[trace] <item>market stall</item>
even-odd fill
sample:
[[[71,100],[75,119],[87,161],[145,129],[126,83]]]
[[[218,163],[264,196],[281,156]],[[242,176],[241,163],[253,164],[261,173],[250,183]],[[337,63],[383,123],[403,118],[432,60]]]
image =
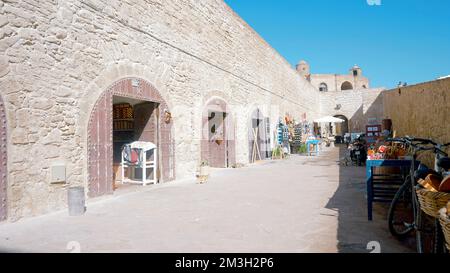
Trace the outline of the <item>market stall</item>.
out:
[[[374,202],[390,203],[401,186],[404,182],[406,177],[409,173],[412,162],[412,158],[406,156],[406,149],[403,147],[398,145],[386,146],[382,142],[378,142],[378,144],[372,144],[370,149],[368,151],[368,157],[366,162],[367,194],[367,200],[368,220],[372,222],[373,216],[372,211]],[[419,166],[419,162],[416,162],[415,166]]]
[[[340,124],[345,122],[345,120],[338,118],[330,116],[326,116],[321,118],[313,121],[316,123],[322,125],[328,125],[324,127],[325,129],[324,131],[322,128],[321,136],[324,137],[329,138],[327,137],[332,137],[332,131],[331,124]]]

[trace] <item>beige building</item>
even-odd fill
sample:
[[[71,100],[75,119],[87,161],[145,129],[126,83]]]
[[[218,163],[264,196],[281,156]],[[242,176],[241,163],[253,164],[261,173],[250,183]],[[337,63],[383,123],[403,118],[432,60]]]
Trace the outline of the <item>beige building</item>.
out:
[[[369,79],[364,76],[362,70],[359,66],[355,65],[349,70],[349,74],[345,75],[333,74],[312,74],[310,66],[307,62],[302,60],[297,64],[296,69],[299,73],[301,75],[307,79],[315,87],[320,91],[325,92],[344,91],[349,90],[370,89]]]
[[[314,86],[320,93],[320,101],[321,113],[325,115],[332,116],[346,120],[343,124],[336,125],[336,127],[331,128],[333,135],[343,136],[347,133],[360,133],[365,132],[367,125],[381,124],[382,120],[382,104],[381,93],[386,89],[382,88],[370,88],[370,82],[368,78],[364,76],[361,68],[356,65],[351,68],[348,75],[330,74],[315,74],[311,73],[311,67],[307,62],[302,60],[297,64],[296,68],[297,72]]]

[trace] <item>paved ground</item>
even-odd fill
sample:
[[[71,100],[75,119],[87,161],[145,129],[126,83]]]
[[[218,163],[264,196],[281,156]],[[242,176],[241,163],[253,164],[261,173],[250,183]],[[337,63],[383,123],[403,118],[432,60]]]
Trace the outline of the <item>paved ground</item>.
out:
[[[338,166],[339,148],[328,151],[316,158],[294,156],[287,160],[269,162],[239,169],[222,170],[215,172],[207,184],[200,185],[193,182],[173,183],[161,186],[135,189],[131,192],[89,204],[87,214],[81,217],[68,217],[66,211],[13,223],[0,224],[0,251],[67,252],[67,242],[76,241],[81,244],[81,252],[365,252],[369,241],[379,241],[383,252],[410,252],[390,236],[385,225],[385,209],[377,206],[374,223],[367,220],[365,196],[364,168]]]

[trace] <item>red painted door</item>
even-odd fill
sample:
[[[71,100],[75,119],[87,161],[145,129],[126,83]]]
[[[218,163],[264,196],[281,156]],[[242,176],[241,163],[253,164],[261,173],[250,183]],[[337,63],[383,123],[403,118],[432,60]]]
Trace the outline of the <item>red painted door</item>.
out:
[[[91,114],[88,131],[88,163],[89,173],[88,177],[89,185],[88,193],[89,197],[96,197],[113,193],[113,156],[112,133],[112,94],[106,91],[98,101]]]
[[[7,134],[6,129],[7,129],[5,108],[2,100],[0,96],[0,221],[6,220],[7,216]]]

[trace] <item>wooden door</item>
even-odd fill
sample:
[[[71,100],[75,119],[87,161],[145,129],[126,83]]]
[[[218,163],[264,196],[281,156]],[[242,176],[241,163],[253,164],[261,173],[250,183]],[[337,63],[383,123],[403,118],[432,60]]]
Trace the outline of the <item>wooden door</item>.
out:
[[[6,114],[4,104],[0,96],[0,221],[6,220],[7,216],[7,131]]]
[[[162,98],[158,91],[148,82],[144,80],[136,78],[125,78],[118,81],[102,94],[91,113],[88,129],[88,179],[89,197],[95,197],[113,193],[113,148],[112,131],[113,127],[112,116],[112,99],[113,95],[141,100],[147,102],[154,102],[160,106],[155,108],[150,118],[151,122],[145,121],[146,110],[140,110],[143,114],[141,136],[136,140],[150,141],[158,144],[158,151],[160,155],[160,163],[161,177],[164,182],[175,180],[175,145],[174,138],[172,134],[173,126],[173,121],[165,122],[161,120],[161,112],[166,111],[170,112],[167,104]]]
[[[222,112],[211,111],[208,118],[209,136],[209,163],[211,167],[219,168],[223,168],[227,167],[226,156],[227,146],[226,137],[226,128],[224,122],[226,118],[226,114]]]
[[[89,177],[88,175],[89,186],[88,193],[89,197],[96,197],[113,193],[113,161],[112,128],[112,94],[109,92],[105,92],[97,102],[91,114],[88,130],[88,161]]]

